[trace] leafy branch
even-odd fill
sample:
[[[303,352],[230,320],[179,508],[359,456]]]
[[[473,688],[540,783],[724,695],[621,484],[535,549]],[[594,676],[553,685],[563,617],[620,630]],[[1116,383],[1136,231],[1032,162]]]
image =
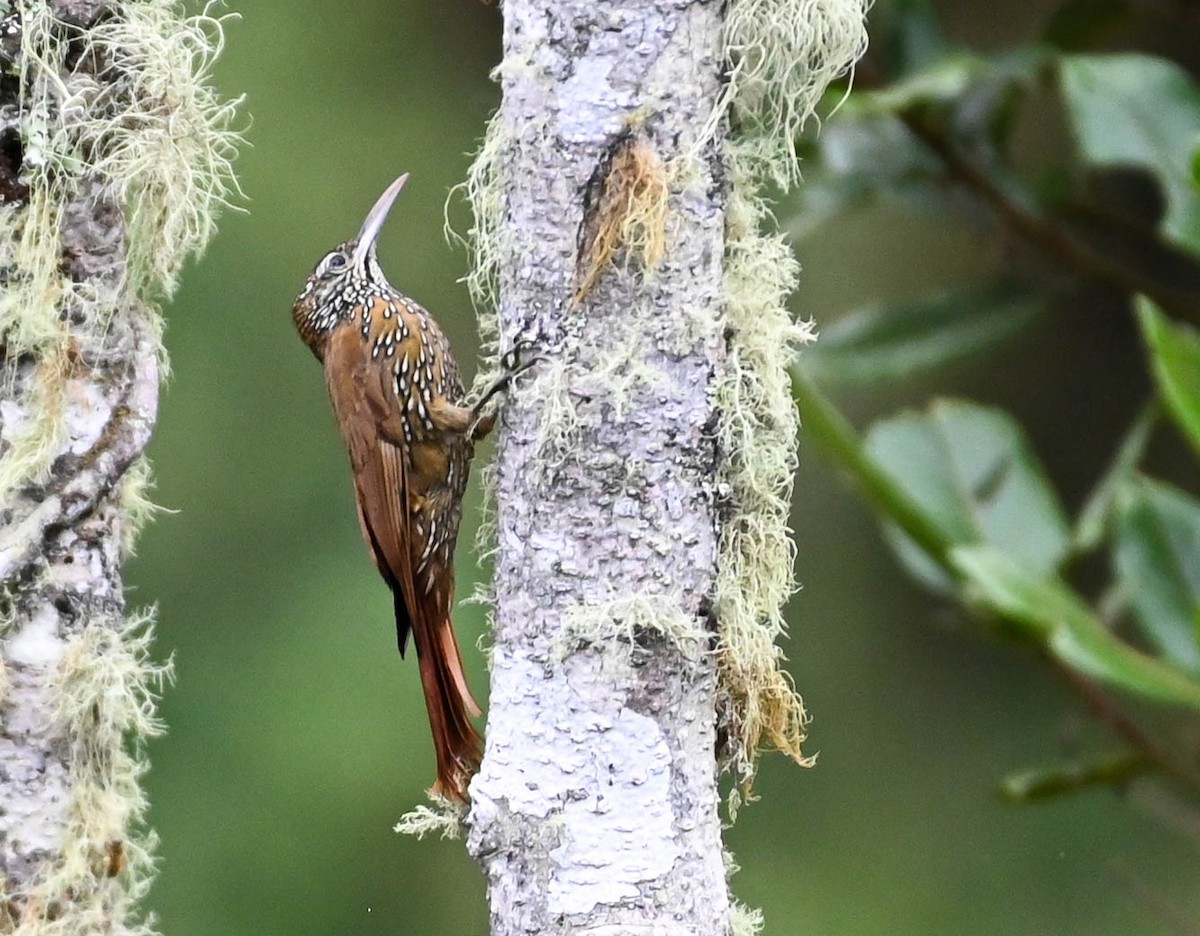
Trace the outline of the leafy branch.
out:
[[[1069,1],[1050,18],[1043,43],[985,57],[948,44],[929,3],[901,0],[883,11],[876,50],[839,115],[810,147],[810,186],[791,230],[800,235],[877,199],[897,199],[945,215],[984,208],[991,225],[1020,249],[1001,279],[912,301],[853,311],[823,330],[822,341],[793,372],[793,384],[808,440],[840,467],[882,520],[885,537],[906,570],[923,586],[993,623],[995,632],[1033,647],[1092,714],[1129,748],[1071,768],[1023,773],[1004,784],[1006,797],[1033,800],[1098,785],[1118,786],[1151,771],[1200,796],[1200,762],[1186,739],[1200,722],[1200,501],[1193,492],[1148,476],[1146,447],[1165,421],[1200,454],[1200,335],[1186,322],[1200,320],[1200,84],[1180,65],[1143,52],[1091,52],[1080,19],[1107,9],[1111,27],[1148,14],[1144,5]],[[1018,422],[998,409],[961,400],[935,399],[926,410],[880,418],[861,436],[831,401],[824,387],[902,379],[991,347],[1026,328],[1039,312],[1088,283],[1124,296],[1140,330],[1156,393],[1113,446],[1113,461],[1097,469],[1094,491],[1071,517]],[[1070,144],[1040,161],[1014,155],[1014,130],[1030,107],[1045,112],[1050,101]],[[1109,205],[1113,170],[1149,176],[1161,194],[1161,210],[1146,218]],[[1111,579],[1089,593],[1074,578],[1082,557],[1107,552]],[[1156,3],[1157,12],[1194,16],[1189,5]]]

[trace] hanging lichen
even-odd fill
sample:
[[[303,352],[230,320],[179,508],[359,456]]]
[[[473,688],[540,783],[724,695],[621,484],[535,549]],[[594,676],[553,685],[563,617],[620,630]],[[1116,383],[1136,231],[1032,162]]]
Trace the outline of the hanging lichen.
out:
[[[848,70],[866,48],[865,0],[733,0],[728,9],[722,42],[730,71],[724,95],[709,124],[712,134],[731,123],[738,130],[724,145],[730,183],[726,220],[725,303],[730,335],[725,365],[718,378],[719,436],[724,457],[721,476],[732,507],[722,530],[715,603],[719,622],[720,714],[727,735],[726,756],[742,784],[730,797],[731,814],[749,789],[763,742],[805,764],[812,763],[800,752],[808,716],[786,670],[778,640],[787,626],[782,611],[794,587],[795,548],[788,522],[797,457],[799,423],[787,370],[802,345],[813,339],[812,323],[794,321],[786,303],[798,283],[799,265],[782,235],[777,233],[761,187],[770,182],[785,190],[800,177],[795,142],[830,83]]]
[[[19,362],[29,356],[42,362],[27,389],[37,401],[24,425],[5,429],[12,446],[0,464],[0,501],[22,484],[42,481],[61,445],[63,402],[60,397],[71,338],[104,338],[108,322],[120,309],[143,305],[173,292],[183,263],[212,239],[217,214],[233,187],[232,161],[238,138],[231,126],[237,103],[220,101],[210,85],[209,69],[223,42],[221,20],[206,13],[185,18],[178,0],[148,0],[112,3],[98,23],[86,29],[57,18],[50,3],[31,0],[19,4],[4,22],[20,36],[19,54],[12,65],[20,82],[18,106],[4,108],[4,133],[17,135],[21,154],[19,184],[28,197],[0,203],[0,268],[6,272],[6,288],[0,295],[0,334],[5,344],[4,386],[12,388]],[[122,208],[126,257],[125,278],[109,281],[67,276],[62,267],[62,225],[73,205],[112,203]]]

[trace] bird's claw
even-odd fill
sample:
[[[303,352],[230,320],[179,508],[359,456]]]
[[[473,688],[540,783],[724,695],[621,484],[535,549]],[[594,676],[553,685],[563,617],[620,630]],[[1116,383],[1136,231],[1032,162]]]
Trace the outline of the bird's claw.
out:
[[[534,340],[517,340],[513,347],[501,356],[501,369],[509,380],[525,372],[544,358],[534,353],[536,346]]]
[[[532,353],[535,346],[534,341],[517,341],[512,348],[501,356],[501,374],[488,387],[472,408],[472,413],[477,422],[486,418],[483,413],[484,408],[491,399],[499,393],[506,391],[513,380],[543,359]],[[492,421],[496,417],[492,413]]]

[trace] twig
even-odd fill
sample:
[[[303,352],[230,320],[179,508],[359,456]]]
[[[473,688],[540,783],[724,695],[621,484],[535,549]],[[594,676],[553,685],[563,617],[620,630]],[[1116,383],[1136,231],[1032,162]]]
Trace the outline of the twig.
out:
[[[1158,770],[1193,792],[1200,792],[1200,776],[1192,765],[1181,759],[1151,736],[1126,712],[1122,709],[1115,699],[1090,679],[1057,660],[1050,659],[1051,664],[1062,676],[1069,686],[1098,720],[1144,755],[1153,763]]]
[[[1022,238],[1058,258],[1087,277],[1106,283],[1126,293],[1147,295],[1164,309],[1177,315],[1193,317],[1200,313],[1200,305],[1194,295],[1166,287],[1132,267],[1084,242],[1024,205],[984,170],[957,151],[947,138],[932,129],[912,111],[899,112],[898,117],[915,137],[922,142],[945,167],[950,176],[973,191],[989,204],[1005,224]]]

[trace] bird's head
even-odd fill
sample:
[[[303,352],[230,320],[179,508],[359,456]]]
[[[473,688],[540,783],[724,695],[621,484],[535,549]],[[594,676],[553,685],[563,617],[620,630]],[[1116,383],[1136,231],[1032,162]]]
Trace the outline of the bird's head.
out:
[[[384,191],[368,214],[356,237],[335,247],[320,260],[293,304],[293,319],[302,339],[321,359],[325,341],[339,324],[353,319],[356,311],[371,295],[389,289],[389,284],[378,263],[376,253],[377,238],[392,206],[408,179],[407,172],[398,178]]]

